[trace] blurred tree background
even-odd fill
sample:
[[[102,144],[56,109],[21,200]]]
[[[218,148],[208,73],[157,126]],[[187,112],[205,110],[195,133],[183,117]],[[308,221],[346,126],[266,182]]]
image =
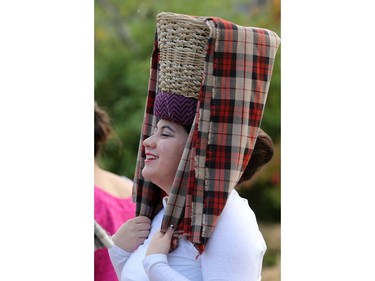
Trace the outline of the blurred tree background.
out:
[[[95,99],[110,115],[116,136],[105,148],[101,161],[102,166],[118,174],[133,178],[147,92],[150,62],[156,25],[156,15],[160,12],[171,12],[203,16],[215,16],[223,18],[240,25],[261,27],[273,30],[281,37],[280,20],[280,0],[218,0],[212,1],[190,0],[179,1],[157,0],[95,0]],[[261,127],[272,137],[275,145],[275,154],[273,160],[250,181],[242,184],[239,189],[240,194],[248,199],[250,205],[260,222],[280,223],[280,217],[280,118],[280,102],[281,80],[280,66],[281,50],[280,46],[276,59],[268,97]],[[265,265],[275,263],[272,259],[265,259]]]

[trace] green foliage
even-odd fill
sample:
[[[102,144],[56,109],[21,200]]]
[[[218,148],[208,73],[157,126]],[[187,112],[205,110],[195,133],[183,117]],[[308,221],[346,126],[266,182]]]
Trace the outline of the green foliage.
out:
[[[271,29],[280,35],[280,4],[278,0],[259,1],[239,0],[221,0],[211,1],[191,0],[177,1],[155,0],[95,0],[95,99],[101,107],[107,110],[112,120],[113,127],[117,134],[118,138],[108,144],[103,153],[101,162],[104,167],[118,174],[133,178],[147,93],[151,55],[155,30],[155,21],[157,13],[165,11],[204,16],[217,16],[245,26],[255,26]],[[280,195],[280,188],[275,188],[270,179],[266,179],[249,189],[243,188],[244,195],[253,197],[249,201],[263,220],[263,213],[271,212],[272,214],[265,215],[264,219],[273,220],[279,219]],[[261,126],[273,139],[276,144],[280,139],[280,53],[279,49],[276,59],[267,102]],[[261,210],[261,205],[271,205],[273,209]],[[280,171],[280,160],[276,165]]]
[[[266,267],[274,266],[276,265],[279,258],[280,252],[279,250],[269,249],[268,248],[263,258],[263,265]]]

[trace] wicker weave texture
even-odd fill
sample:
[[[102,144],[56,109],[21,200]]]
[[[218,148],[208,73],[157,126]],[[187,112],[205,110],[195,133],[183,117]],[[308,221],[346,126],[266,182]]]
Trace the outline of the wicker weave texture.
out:
[[[159,64],[159,72],[158,85],[159,91],[178,94],[188,97],[193,97],[198,98],[199,93],[202,80],[204,64],[208,44],[208,40],[210,31],[205,22],[201,19],[190,16],[171,13],[160,13],[157,17],[157,27],[159,54],[160,55]]]

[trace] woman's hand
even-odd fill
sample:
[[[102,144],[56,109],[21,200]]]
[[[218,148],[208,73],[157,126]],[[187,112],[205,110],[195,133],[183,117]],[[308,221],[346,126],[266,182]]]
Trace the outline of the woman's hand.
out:
[[[150,242],[150,244],[146,253],[146,256],[154,254],[163,254],[167,255],[170,249],[174,230],[173,226],[169,226],[167,230],[165,234],[164,234],[160,231],[155,233],[152,238]]]
[[[125,222],[117,231],[112,237],[114,244],[119,247],[128,252],[132,252],[140,245],[146,240],[150,232],[151,224],[151,220],[147,217],[143,216],[139,216]]]

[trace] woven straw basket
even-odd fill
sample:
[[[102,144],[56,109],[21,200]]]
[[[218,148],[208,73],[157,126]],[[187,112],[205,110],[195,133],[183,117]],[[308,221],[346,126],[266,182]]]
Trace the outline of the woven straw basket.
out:
[[[191,97],[198,98],[203,72],[205,58],[207,49],[210,30],[206,24],[202,19],[190,16],[172,13],[160,13],[157,17],[157,29],[159,53],[159,70],[158,87],[161,92],[180,94],[186,97]]]

